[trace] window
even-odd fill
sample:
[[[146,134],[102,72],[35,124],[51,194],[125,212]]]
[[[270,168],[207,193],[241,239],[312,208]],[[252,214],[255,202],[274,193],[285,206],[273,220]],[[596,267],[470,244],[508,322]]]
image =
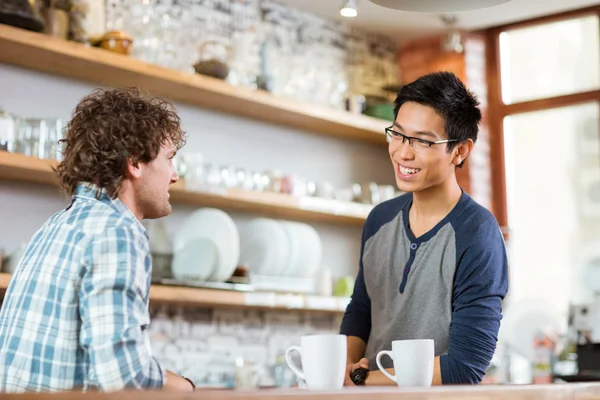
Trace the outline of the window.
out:
[[[499,344],[511,358],[510,383],[530,383],[532,379],[533,338],[538,329],[557,329],[561,334],[566,331],[569,305],[589,303],[594,291],[600,290],[600,5],[496,28],[492,30],[488,78],[491,151],[494,210],[500,224],[505,227],[509,262],[510,289],[501,330]]]
[[[555,22],[509,30],[500,34],[500,52],[502,84],[502,101],[507,104],[592,90],[600,88],[600,43],[599,20],[597,14]]]
[[[600,255],[600,181],[600,103],[593,102],[546,110],[507,116],[504,122],[504,144],[508,209],[511,232],[510,248],[513,300],[517,301],[530,298],[545,299],[549,307],[566,315],[569,302],[589,301],[594,296],[585,282],[586,268],[590,261],[581,256],[592,246],[596,246]],[[543,285],[534,283],[544,281]]]

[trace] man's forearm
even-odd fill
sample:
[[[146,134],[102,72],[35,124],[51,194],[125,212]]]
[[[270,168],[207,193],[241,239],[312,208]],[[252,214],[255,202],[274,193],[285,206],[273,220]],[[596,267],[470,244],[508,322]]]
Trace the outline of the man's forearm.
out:
[[[166,381],[163,387],[164,391],[189,392],[194,390],[193,385],[189,381],[182,377],[170,371],[166,371]]]
[[[383,374],[380,370],[376,370],[370,371],[368,377],[365,382],[365,386],[391,386],[396,385],[396,383]],[[439,357],[435,357],[434,362],[434,370],[433,374],[432,385],[442,385],[440,362]],[[393,368],[385,369],[390,375],[395,376],[395,372]],[[372,368],[374,366],[369,366]]]
[[[363,359],[366,349],[366,343],[361,338],[354,336],[347,336],[347,364],[351,364],[359,362],[362,357]]]

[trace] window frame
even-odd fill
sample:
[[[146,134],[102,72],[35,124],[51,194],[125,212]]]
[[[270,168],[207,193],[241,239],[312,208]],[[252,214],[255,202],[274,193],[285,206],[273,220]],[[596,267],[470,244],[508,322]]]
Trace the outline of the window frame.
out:
[[[600,102],[600,90],[583,91],[569,94],[505,104],[502,99],[502,80],[500,64],[500,34],[507,31],[551,23],[595,14],[600,20],[600,5],[589,7],[489,28],[485,30],[487,67],[486,77],[488,85],[488,121],[490,137],[490,153],[492,169],[491,174],[493,212],[496,217],[506,240],[509,236],[508,206],[507,201],[504,144],[504,118],[511,115],[557,108],[590,102]]]

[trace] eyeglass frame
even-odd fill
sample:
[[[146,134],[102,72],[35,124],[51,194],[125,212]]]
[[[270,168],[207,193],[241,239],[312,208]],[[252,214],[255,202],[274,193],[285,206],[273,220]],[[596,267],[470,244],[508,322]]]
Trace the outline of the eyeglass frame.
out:
[[[436,144],[440,144],[458,142],[462,140],[458,139],[450,139],[435,141],[431,141],[424,139],[405,135],[392,129],[393,125],[385,128],[386,141],[391,144],[392,136],[401,137],[402,139],[402,144],[407,140],[411,148],[413,148],[412,141],[413,140],[427,144],[429,149]]]

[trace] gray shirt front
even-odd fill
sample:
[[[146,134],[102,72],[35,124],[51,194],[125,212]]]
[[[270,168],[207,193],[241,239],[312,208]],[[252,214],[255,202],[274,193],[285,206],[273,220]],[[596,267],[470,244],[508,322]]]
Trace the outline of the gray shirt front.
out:
[[[376,354],[383,349],[391,349],[391,341],[399,339],[434,339],[435,356],[447,353],[448,347],[452,309],[452,294],[453,280],[456,268],[455,258],[455,236],[451,225],[447,224],[430,240],[425,242],[411,241],[404,232],[403,214],[399,213],[393,220],[381,227],[379,231],[366,242],[363,255],[364,277],[368,293],[377,293],[371,296],[372,326],[365,356],[374,367]],[[393,367],[390,357],[384,357],[381,361],[385,368]],[[403,287],[404,276],[408,277]]]

